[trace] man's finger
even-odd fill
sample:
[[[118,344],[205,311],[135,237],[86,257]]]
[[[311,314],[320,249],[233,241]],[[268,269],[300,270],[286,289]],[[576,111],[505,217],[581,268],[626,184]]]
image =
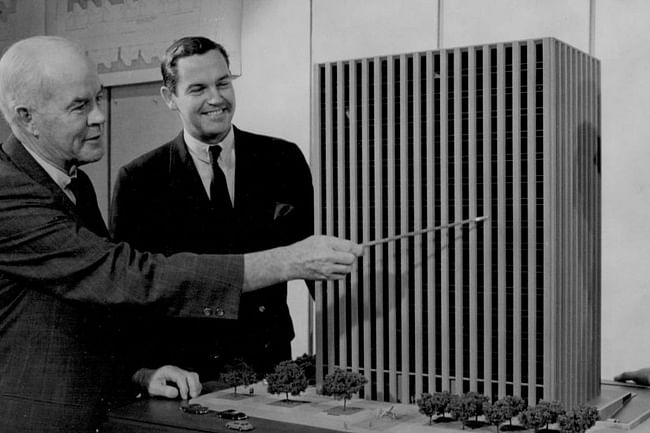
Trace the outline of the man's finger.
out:
[[[628,372],[623,372],[614,377],[614,381],[623,382],[627,381],[628,379]]]
[[[642,385],[650,385],[650,369],[644,369],[633,371],[627,371],[620,374],[614,377],[614,380],[619,382],[632,381],[637,384]]]
[[[162,392],[165,397],[174,398],[180,394],[181,398],[186,399],[188,398],[188,385],[186,379],[185,372],[182,370],[172,366],[163,366],[157,370],[152,381],[152,386],[159,388],[159,392]],[[166,384],[171,382],[175,387]],[[173,390],[174,395],[169,395],[173,392],[169,390]]]
[[[187,381],[189,392],[191,398],[197,397],[200,393],[202,389],[202,386],[200,382],[198,374],[194,373],[187,373]]]
[[[160,393],[155,395],[160,395],[160,394],[165,397],[171,399],[176,398],[178,395],[178,389],[175,387],[164,384],[160,384],[160,388],[159,392]]]
[[[363,255],[364,250],[362,246],[353,242],[343,239],[333,238],[330,243],[330,247],[334,250],[340,252],[348,253],[353,256],[352,261],[356,257]]]
[[[187,381],[186,375],[178,371],[174,371],[170,377],[172,382],[175,383],[182,399],[188,399],[188,395],[189,389]]]

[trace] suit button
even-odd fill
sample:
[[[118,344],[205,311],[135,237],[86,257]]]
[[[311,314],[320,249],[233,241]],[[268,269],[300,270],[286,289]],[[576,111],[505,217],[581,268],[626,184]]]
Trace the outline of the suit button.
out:
[[[258,311],[262,313],[265,312],[266,308],[264,305],[262,305],[258,307]]]
[[[212,314],[212,308],[208,307],[205,307],[203,310],[204,317],[205,316],[211,316]]]
[[[216,308],[214,313],[215,315],[216,316],[221,317],[225,315],[225,313],[223,309],[221,308]]]

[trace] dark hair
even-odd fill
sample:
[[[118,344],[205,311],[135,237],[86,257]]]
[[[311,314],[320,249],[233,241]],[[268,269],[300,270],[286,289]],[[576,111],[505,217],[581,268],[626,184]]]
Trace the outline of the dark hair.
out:
[[[178,78],[177,63],[180,58],[203,54],[213,50],[219,51],[223,56],[229,68],[230,65],[228,54],[223,46],[207,38],[193,36],[191,37],[184,37],[175,41],[166,51],[163,59],[161,63],[161,70],[163,81],[163,85],[175,94]]]

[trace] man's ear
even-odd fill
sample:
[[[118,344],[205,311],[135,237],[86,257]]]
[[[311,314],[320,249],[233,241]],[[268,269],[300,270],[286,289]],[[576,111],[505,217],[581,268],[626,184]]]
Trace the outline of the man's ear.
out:
[[[166,86],[162,86],[160,90],[160,92],[161,96],[168,107],[170,109],[174,111],[177,111],[177,106],[175,100],[175,96],[171,90],[167,87]]]
[[[39,133],[38,129],[35,124],[31,111],[28,107],[24,106],[18,106],[14,108],[16,115],[15,122],[23,129],[29,132],[36,137],[38,137]]]

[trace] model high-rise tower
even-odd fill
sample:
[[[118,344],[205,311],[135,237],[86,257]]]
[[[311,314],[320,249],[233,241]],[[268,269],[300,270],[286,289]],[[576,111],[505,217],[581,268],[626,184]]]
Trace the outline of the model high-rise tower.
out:
[[[599,61],[555,39],[540,39],[326,63],[315,67],[314,118],[312,161],[316,192],[316,231],[366,242],[434,226],[440,229],[368,248],[355,273],[343,283],[320,283],[316,291],[316,345],[318,382],[336,366],[359,371],[368,378],[365,398],[409,402],[424,392],[447,390],[458,393],[474,390],[492,397],[517,394],[533,404],[541,398],[576,405],[598,394],[600,379],[600,154]],[[447,229],[449,223],[466,222]]]

